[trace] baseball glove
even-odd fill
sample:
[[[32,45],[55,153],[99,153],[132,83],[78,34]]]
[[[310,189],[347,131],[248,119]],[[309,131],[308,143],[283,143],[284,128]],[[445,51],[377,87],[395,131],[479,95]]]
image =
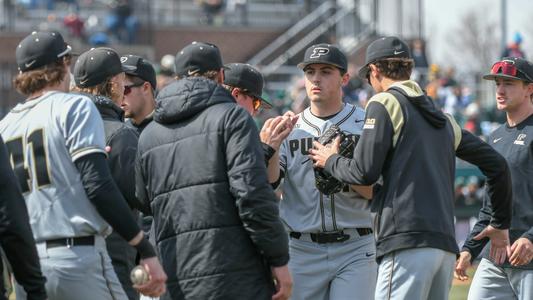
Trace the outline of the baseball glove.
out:
[[[333,125],[320,136],[317,141],[323,145],[327,145],[333,142],[339,136],[341,141],[340,144],[338,154],[342,156],[351,158],[360,135],[354,135],[353,139],[345,135],[337,125]],[[315,184],[318,190],[327,196],[338,192],[342,190],[346,184],[338,180],[321,168],[314,168],[315,180]]]

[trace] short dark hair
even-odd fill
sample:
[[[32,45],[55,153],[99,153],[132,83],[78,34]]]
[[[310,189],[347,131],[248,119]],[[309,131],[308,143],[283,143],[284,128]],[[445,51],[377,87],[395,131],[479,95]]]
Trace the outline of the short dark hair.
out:
[[[391,79],[396,80],[407,80],[410,78],[414,65],[413,59],[407,58],[389,58],[378,60],[370,64],[375,65],[379,71],[384,76]]]
[[[19,73],[13,80],[13,85],[18,92],[24,95],[30,95],[43,89],[48,86],[52,86],[61,83],[66,73],[65,67],[63,58],[37,69]]]

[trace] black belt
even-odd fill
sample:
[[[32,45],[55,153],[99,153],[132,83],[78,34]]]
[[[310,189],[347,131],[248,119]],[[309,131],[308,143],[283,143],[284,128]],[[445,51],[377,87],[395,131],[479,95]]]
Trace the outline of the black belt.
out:
[[[312,233],[308,233],[312,241],[320,244],[327,243],[332,243],[343,242],[349,239],[350,235],[341,230],[342,231],[328,232]],[[360,236],[364,236],[372,233],[373,232],[371,228],[354,228]],[[296,239],[300,239],[302,236],[302,232],[289,232],[289,236]]]
[[[48,240],[45,241],[46,245],[46,248],[62,247],[83,246],[94,245],[95,243],[95,237],[93,236],[84,236],[82,237],[64,238]]]

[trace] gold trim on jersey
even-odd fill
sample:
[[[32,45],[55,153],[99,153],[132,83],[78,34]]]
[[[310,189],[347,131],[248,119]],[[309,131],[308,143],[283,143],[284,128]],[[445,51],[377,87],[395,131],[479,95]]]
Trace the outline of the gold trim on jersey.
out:
[[[394,130],[393,141],[393,148],[397,144],[402,128],[404,124],[404,118],[402,110],[399,101],[391,94],[386,92],[384,93],[379,93],[373,96],[369,101],[367,107],[371,102],[376,102],[384,106],[389,115]]]
[[[107,158],[107,153],[102,149],[97,146],[92,146],[90,147],[86,147],[78,149],[70,153],[71,157],[73,162],[82,156],[92,153],[102,153],[106,155]]]
[[[446,113],[445,114],[446,116],[449,120],[452,126],[454,134],[454,139],[455,137],[454,144],[454,148],[456,151],[458,147],[462,138],[462,132],[461,128],[456,121],[452,116]]]

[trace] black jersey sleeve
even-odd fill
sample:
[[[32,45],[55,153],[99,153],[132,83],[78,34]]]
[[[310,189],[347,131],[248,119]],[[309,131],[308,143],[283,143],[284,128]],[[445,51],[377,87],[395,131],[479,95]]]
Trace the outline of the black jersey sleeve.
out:
[[[512,210],[512,190],[511,177],[506,160],[499,153],[486,143],[466,130],[462,130],[462,135],[460,143],[456,151],[456,156],[478,167],[486,177],[486,193],[490,200],[490,208],[492,208],[490,224],[494,227],[500,229],[507,229],[510,227]]]
[[[370,185],[375,183],[379,178],[385,161],[393,142],[394,131],[392,122],[386,109],[381,103],[375,102],[371,102],[367,107],[364,129],[354,151],[354,155],[353,159],[343,157],[337,154],[333,155],[326,161],[325,170],[341,181],[352,184],[363,185]]]
[[[39,259],[31,229],[29,222],[29,218],[24,199],[18,187],[17,181],[9,163],[9,161],[6,148],[0,136],[0,244],[4,251],[8,260],[12,266],[14,275],[17,281],[24,289],[28,295],[28,299],[46,299],[45,283],[46,281],[41,271]]]
[[[132,240],[140,231],[140,230],[126,201],[120,192],[112,177],[104,154],[98,153],[93,153],[84,156],[76,160],[75,164],[80,173],[82,182],[89,199],[96,208],[98,212],[121,237],[128,241]]]

